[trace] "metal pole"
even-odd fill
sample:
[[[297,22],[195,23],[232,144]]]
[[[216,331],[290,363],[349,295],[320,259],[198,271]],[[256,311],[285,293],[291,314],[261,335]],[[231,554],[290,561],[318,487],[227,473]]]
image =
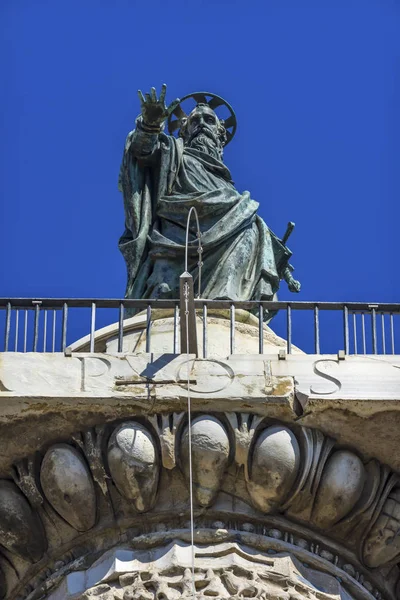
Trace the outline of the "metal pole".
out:
[[[366,342],[365,323],[365,317],[364,313],[361,314],[362,328],[362,337],[363,353],[365,356],[366,352]]]
[[[373,354],[377,354],[377,346],[376,325],[376,309],[372,308],[371,314],[372,326],[372,336]]]
[[[151,304],[148,304],[147,309],[146,331],[146,352],[150,354],[150,350],[151,344],[150,345],[151,326]]]
[[[259,354],[263,354],[264,347],[263,328],[263,306],[261,303],[259,306]]]
[[[4,351],[7,352],[8,350],[9,338],[10,334],[11,314],[11,303],[9,302],[7,303],[6,312],[6,325],[5,332]]]
[[[125,303],[121,302],[119,308],[119,320],[118,341],[118,351],[119,353],[123,351],[123,330],[124,310],[124,304]]]
[[[198,357],[196,320],[195,304],[194,301],[194,291],[193,278],[188,272],[184,272],[180,277],[180,337],[181,343],[180,348],[181,354],[185,353],[194,354]],[[187,339],[189,342],[189,349],[187,346]]]
[[[235,307],[233,303],[232,302],[230,309],[230,355],[234,354],[235,350]]]
[[[319,325],[319,309],[317,305],[314,308],[314,330],[315,348],[315,352],[316,354],[320,354],[320,346]]]
[[[348,316],[348,310],[347,306],[344,306],[343,311],[343,316],[344,336],[344,350],[346,355],[350,354],[349,353],[349,337]]]
[[[34,320],[34,331],[33,348],[33,352],[37,352],[38,337],[39,323],[39,314],[40,308],[39,304],[36,303],[35,307]]]
[[[90,339],[90,353],[94,353],[95,339],[94,340],[95,334],[95,330],[96,310],[96,304],[94,301],[91,306],[91,318]]]
[[[381,316],[382,335],[382,344],[383,354],[386,354],[386,348],[385,329],[384,314],[382,311]]]
[[[357,354],[358,354],[357,337],[357,329],[356,318],[356,314],[357,313],[353,312],[353,328],[354,346],[354,353]]]
[[[67,329],[68,309],[68,304],[64,302],[63,306],[62,319],[62,334],[61,347],[61,351],[64,352],[66,348]]]
[[[54,354],[55,350],[56,334],[56,310],[53,310],[52,327],[52,351]]]
[[[44,313],[44,319],[43,338],[43,352],[46,352],[47,340],[47,314],[48,312],[45,308]]]
[[[18,350],[18,342],[19,324],[19,311],[20,310],[16,309],[15,332],[15,336],[14,351],[17,352]]]
[[[175,304],[174,309],[174,323],[173,344],[173,352],[174,354],[178,354],[178,330],[179,312],[179,308],[178,304]]]
[[[390,320],[391,338],[391,344],[392,354],[395,354],[395,349],[394,332],[394,328],[393,313],[391,313],[390,316]]]
[[[291,350],[292,340],[291,342],[292,336],[292,329],[291,310],[291,306],[289,303],[287,306],[287,353],[291,355]]]
[[[207,358],[207,347],[208,343],[207,334],[207,304],[204,304],[203,307],[203,358]]]
[[[27,350],[27,337],[28,319],[28,313],[27,309],[25,309],[24,320],[24,342],[23,351],[26,352]]]

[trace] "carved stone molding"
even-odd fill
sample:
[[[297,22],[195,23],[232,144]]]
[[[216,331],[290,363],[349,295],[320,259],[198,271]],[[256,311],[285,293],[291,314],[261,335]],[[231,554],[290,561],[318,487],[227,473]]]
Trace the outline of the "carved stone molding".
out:
[[[49,596],[49,600],[55,600],[63,595],[63,599],[77,598],[84,600],[101,597],[102,600],[141,600],[190,598],[194,596],[198,598],[262,598],[270,600],[366,600],[370,595],[366,589],[356,584],[348,587],[347,574],[336,567],[322,571],[305,564],[293,555],[278,553],[265,555],[239,542],[224,542],[205,547],[196,544],[194,549],[195,571],[193,576],[191,565],[192,552],[189,544],[175,540],[168,544],[136,552],[128,547],[117,548],[107,552],[83,573],[78,571],[67,576],[59,588]],[[96,584],[84,590],[85,582],[95,580]]]
[[[214,522],[230,514],[247,521],[249,532],[260,520],[278,517],[285,520],[289,529],[298,523],[304,530],[301,544],[310,552],[316,535],[325,540],[326,548],[320,558],[336,562],[334,557],[350,553],[351,559],[339,559],[348,575],[357,580],[355,563],[363,564],[367,574],[357,581],[366,581],[373,597],[392,599],[399,572],[396,565],[400,557],[400,476],[375,460],[363,462],[354,450],[337,446],[334,440],[315,430],[298,425],[291,425],[249,413],[194,413],[191,422],[193,485],[196,518],[214,514]],[[169,514],[173,523],[188,516],[189,454],[187,417],[185,413],[165,413],[146,418],[138,415],[122,422],[98,426],[53,443],[14,465],[14,481],[0,480],[0,531],[3,554],[0,558],[3,576],[3,597],[23,599],[31,593],[27,584],[46,576],[47,565],[56,564],[62,554],[73,552],[67,563],[87,554],[89,540],[104,539],[107,549],[120,541],[119,532],[136,526],[136,535],[153,529],[155,523]],[[278,529],[267,527],[267,537],[278,540],[283,536]],[[332,551],[328,548],[337,545],[341,550]]]

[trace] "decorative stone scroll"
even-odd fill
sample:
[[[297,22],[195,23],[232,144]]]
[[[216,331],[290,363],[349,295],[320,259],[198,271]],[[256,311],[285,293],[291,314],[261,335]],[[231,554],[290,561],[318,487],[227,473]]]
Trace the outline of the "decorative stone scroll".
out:
[[[264,519],[282,519],[292,527],[300,527],[312,537],[319,531],[328,547],[338,545],[368,569],[385,570],[384,584],[393,590],[398,576],[396,564],[400,558],[400,477],[375,460],[365,462],[353,450],[337,447],[334,440],[316,430],[280,422],[248,413],[193,414],[191,424],[193,492],[196,515],[214,514],[217,522],[220,514],[233,515],[255,522]],[[5,598],[7,585],[12,598],[37,600],[27,590],[25,581],[34,581],[37,586],[46,571],[45,562],[55,564],[61,548],[80,548],[78,554],[84,552],[88,542],[114,529],[116,521],[122,523],[122,530],[135,526],[136,536],[143,527],[152,529],[160,515],[169,514],[173,521],[188,516],[189,458],[189,434],[187,416],[183,413],[133,417],[126,421],[93,428],[56,443],[13,466],[14,481],[0,480],[0,541],[4,551],[0,563],[4,576],[0,581]],[[225,579],[206,571],[199,578],[198,590],[212,589],[222,597],[241,597],[239,591],[229,591]],[[396,596],[383,593],[370,582],[372,597],[392,599]],[[120,539],[108,534],[101,547],[106,550]],[[179,587],[186,577],[182,571],[181,584],[172,585],[169,598],[185,591]],[[156,592],[146,584],[143,598],[151,600]],[[124,599],[137,597],[136,584]],[[325,550],[324,560],[338,551]],[[316,594],[299,598],[331,598]],[[64,564],[73,563],[74,553]],[[304,542],[311,550],[311,542]]]

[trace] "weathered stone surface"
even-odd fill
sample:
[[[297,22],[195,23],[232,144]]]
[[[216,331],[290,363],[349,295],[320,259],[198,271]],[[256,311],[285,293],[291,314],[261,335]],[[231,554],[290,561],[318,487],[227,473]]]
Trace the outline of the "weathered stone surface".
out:
[[[236,598],[257,597],[272,600],[370,600],[371,594],[360,586],[349,584],[349,578],[345,572],[333,566],[326,572],[305,566],[293,556],[282,554],[269,555],[235,542],[223,543],[195,545],[196,565],[194,583],[196,598]],[[175,541],[166,546],[162,545],[148,550],[133,550],[117,548],[107,552],[86,571],[78,571],[67,576],[59,588],[48,595],[48,600],[70,600],[78,598],[82,600],[100,596],[104,600],[172,600],[193,597],[193,582],[191,570],[192,552],[189,544]]]
[[[156,497],[159,475],[159,455],[152,434],[138,422],[131,421],[117,427],[110,439],[108,447],[108,463],[111,476],[121,494],[126,498],[133,501],[137,510],[141,512],[149,510],[154,504]]]
[[[342,518],[348,514],[358,501],[362,493],[365,479],[365,470],[360,458],[350,451],[340,450],[333,453],[326,463],[316,497],[312,520],[319,528],[328,529]]]
[[[192,460],[193,482],[194,486],[193,491],[194,497],[198,504],[205,506],[211,505],[220,489],[223,475],[228,463],[230,452],[230,445],[227,433],[220,421],[213,417],[204,415],[193,419],[191,427]],[[186,477],[187,482],[189,482],[189,433],[187,427],[182,436],[181,451],[181,467]]]
[[[375,568],[387,564],[397,562],[400,558],[400,487],[395,487],[389,494],[383,505],[382,510],[366,539],[363,550],[364,561],[370,567]]]
[[[296,378],[296,393],[299,400],[305,410],[318,409],[322,410],[335,399],[342,401],[347,399],[350,405],[363,400],[375,401],[381,404],[385,401],[392,401],[394,410],[400,410],[398,406],[394,404],[398,401],[400,393],[400,355],[367,355],[347,356],[341,361],[337,355],[302,355],[287,355],[285,360],[271,362],[271,371],[274,376],[286,376],[291,375]],[[358,405],[358,410],[362,409],[362,405]]]
[[[228,310],[216,309],[208,311],[207,324],[207,356],[214,358],[226,358],[230,353],[230,316]],[[253,355],[258,353],[259,340],[258,327],[258,319],[248,311],[235,310],[235,353]],[[173,352],[174,330],[174,320],[172,310],[153,310],[152,319],[151,342],[158,352]],[[143,313],[124,321],[125,332],[123,351],[130,353],[140,353],[146,351],[146,317]],[[104,351],[111,354],[117,352],[118,342],[116,325],[95,332],[99,351]],[[264,353],[269,354],[287,346],[286,341],[278,336],[268,327],[264,324]],[[203,356],[203,319],[201,311],[198,311],[196,321],[199,356]],[[72,346],[73,351],[89,351],[89,339],[83,338]],[[302,354],[301,350],[293,345],[293,354]]]
[[[92,528],[96,521],[96,496],[91,474],[81,454],[74,448],[66,444],[58,444],[51,447],[47,452],[42,463],[40,475],[41,485],[48,501],[59,514],[73,527],[78,531],[86,531]]]
[[[226,358],[210,357],[206,359],[169,354],[105,354],[53,355],[8,353],[0,356],[0,434],[2,441],[0,472],[4,478],[14,475],[17,485],[40,514],[46,529],[50,556],[58,556],[53,565],[71,565],[75,555],[110,548],[121,532],[124,542],[131,539],[132,532],[185,530],[188,537],[188,448],[184,451],[188,377],[193,417],[215,420],[197,439],[205,441],[210,454],[194,448],[194,467],[201,474],[194,487],[196,530],[207,529],[200,541],[208,548],[229,528],[235,540],[239,529],[251,536],[256,533],[268,538],[262,547],[262,554],[304,548],[307,553],[300,560],[317,570],[320,559],[342,567],[358,590],[354,597],[360,600],[375,584],[383,600],[395,600],[398,554],[397,479],[391,468],[399,471],[398,436],[400,424],[398,373],[399,357],[347,357],[343,361],[334,356],[277,355],[277,345],[272,354],[234,354]],[[80,449],[96,483],[97,528],[79,534],[53,514],[36,486],[38,461],[29,458],[36,450],[45,451],[51,443],[67,441]],[[149,433],[159,475],[153,501],[151,484],[148,498],[135,505],[147,486],[140,481],[143,452],[130,471],[131,462],[116,460],[113,474],[109,468],[107,446],[114,429],[135,422]],[[250,478],[253,455],[261,434],[272,425],[287,431],[297,439],[300,463],[289,453],[280,466],[275,454],[258,465],[259,476]],[[367,474],[362,497],[357,501],[359,485],[356,470],[348,470],[349,482],[343,495],[332,466],[344,447]],[[219,574],[208,574],[205,568],[203,585],[210,592],[237,594]],[[90,595],[121,592],[112,582],[93,581]],[[213,464],[214,423],[222,434],[222,459]],[[41,588],[45,571],[38,564],[28,576],[34,589]],[[0,558],[10,591],[18,585],[11,568]],[[122,573],[124,594],[136,593],[128,581],[132,573]],[[237,323],[236,350],[240,348],[241,327],[253,327],[253,323]],[[230,331],[218,316],[221,337]],[[25,566],[15,558],[17,567],[24,578]],[[251,480],[262,504],[257,506]],[[156,593],[156,588],[143,588],[147,595]],[[184,575],[178,593],[184,594]],[[364,566],[357,563],[357,556],[363,556]],[[16,594],[22,596],[28,594],[21,587]]]
[[[98,423],[98,418],[106,420],[127,417],[134,412],[148,412],[156,397],[157,406],[178,412],[184,410],[187,402],[186,385],[178,376],[185,376],[185,356],[163,355],[117,356],[105,355],[84,355],[68,358],[59,354],[51,355],[7,353],[0,356],[0,380],[9,391],[0,391],[0,434],[5,441],[4,450],[0,457],[0,474],[10,476],[6,469],[10,462],[34,451],[38,444],[49,442],[56,436],[62,439],[74,431]],[[396,379],[400,374],[395,357],[381,357],[348,357],[343,361],[336,361],[332,369],[339,370],[341,387],[340,391],[324,395],[309,394],[302,423],[317,428],[338,439],[342,445],[356,445],[364,456],[374,456],[400,471],[400,457],[397,451],[400,423],[399,396],[400,384]],[[215,372],[212,362],[196,361],[192,381],[192,402],[196,411],[211,410],[216,398],[219,402],[221,410],[242,410],[250,404],[257,413],[292,421],[303,411],[294,396],[294,378],[298,389],[304,390],[303,378],[306,370],[310,387],[317,391],[321,385],[337,389],[334,383],[313,371],[316,357],[299,355],[280,360],[275,356],[244,356],[235,354],[225,361],[219,361],[221,369],[224,364],[225,372]],[[347,381],[352,387],[351,393],[346,392]],[[356,388],[359,384],[361,396],[357,399]],[[14,422],[12,435],[9,427],[10,419]],[[217,392],[211,392],[222,384],[224,388]],[[67,373],[74,374],[67,384]],[[211,372],[207,378],[208,365]]]
[[[14,483],[10,481],[0,480],[0,543],[11,552],[16,554],[31,562],[36,562],[41,559],[47,547],[44,530],[40,519],[36,513]]]
[[[250,459],[249,479],[247,486],[254,505],[263,512],[269,512],[284,502],[296,479],[300,460],[300,451],[296,437],[288,428],[280,426],[272,426],[264,430],[255,442]]]

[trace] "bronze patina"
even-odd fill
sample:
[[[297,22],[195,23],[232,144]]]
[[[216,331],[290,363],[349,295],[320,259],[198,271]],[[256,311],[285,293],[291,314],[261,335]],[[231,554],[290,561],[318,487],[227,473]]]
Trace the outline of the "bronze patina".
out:
[[[179,298],[179,279],[184,267],[186,221],[191,207],[195,207],[199,217],[203,251],[202,282],[201,297],[210,299],[249,300],[273,300],[283,278],[287,283],[290,291],[299,292],[301,284],[292,277],[293,268],[289,262],[291,253],[285,242],[294,224],[291,224],[282,240],[275,235],[257,213],[258,204],[247,191],[241,193],[236,190],[229,170],[223,162],[223,148],[232,138],[236,129],[236,118],[232,108],[221,97],[205,92],[199,92],[174,101],[168,107],[165,103],[166,88],[163,84],[159,99],[154,88],[144,96],[140,90],[141,111],[134,130],[127,135],[119,181],[119,187],[123,194],[126,220],[124,234],[120,237],[119,246],[127,264],[128,274],[126,298]],[[198,276],[198,246],[194,222],[189,240],[189,270],[196,282]],[[183,101],[189,99],[195,102],[195,108],[187,115],[182,107]],[[221,106],[228,110],[230,116],[225,121],[216,115]],[[169,136],[163,132],[165,120],[168,122]]]

